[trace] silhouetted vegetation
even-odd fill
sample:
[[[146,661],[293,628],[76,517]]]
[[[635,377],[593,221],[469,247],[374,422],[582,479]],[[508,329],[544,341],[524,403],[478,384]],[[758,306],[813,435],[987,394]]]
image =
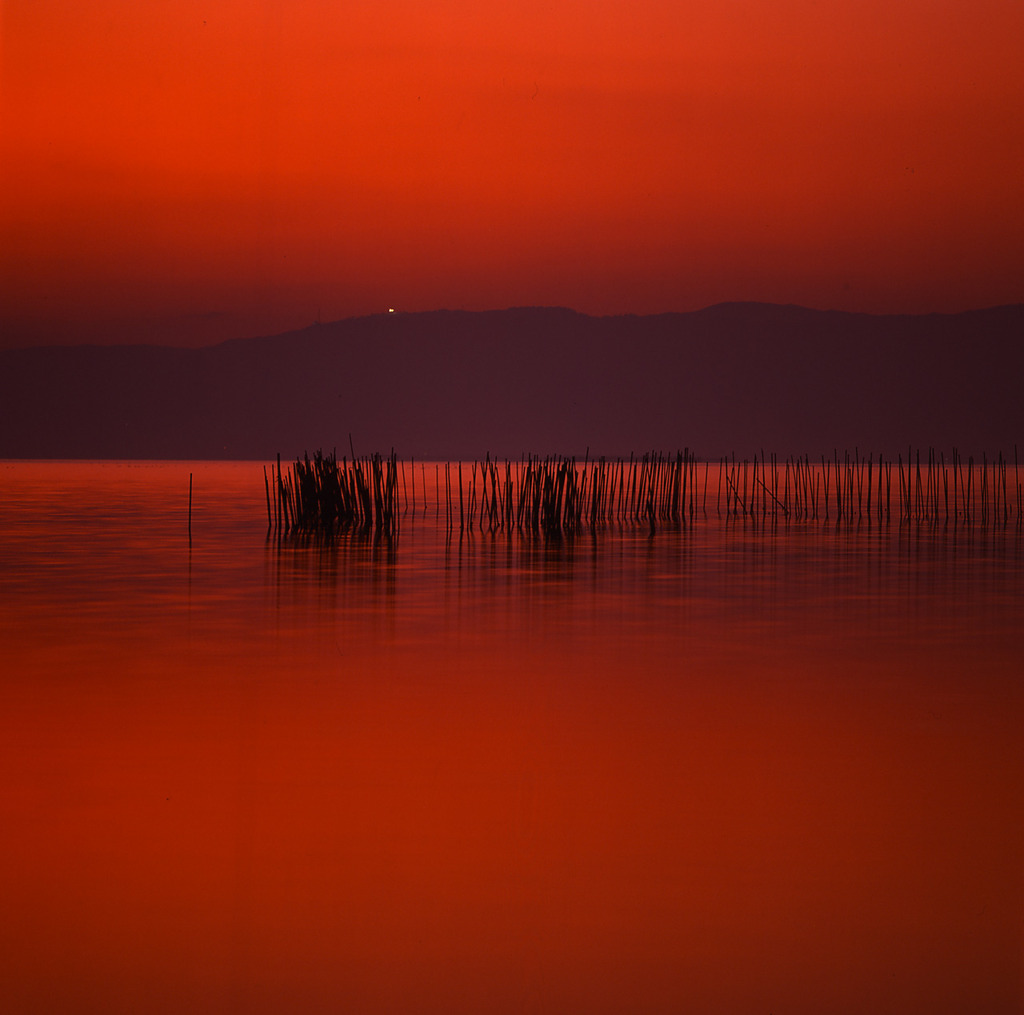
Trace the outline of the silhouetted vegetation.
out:
[[[956,450],[948,463],[944,454],[929,450],[923,462],[920,450],[892,460],[848,451],[812,462],[808,456],[779,460],[762,452],[747,460],[723,459],[715,464],[714,514],[727,520],[939,523],[1022,524],[1022,492],[1015,447],[1011,483],[1005,456],[964,461]],[[668,455],[656,451],[612,460],[555,456],[434,464],[434,518],[443,514],[447,531],[512,532],[554,538],[611,525],[644,526],[654,533],[659,526],[688,524],[709,514],[708,489],[711,465],[687,449]],[[265,479],[269,530],[280,536],[354,532],[397,535],[401,516],[410,510],[407,465],[392,454],[338,460],[335,454],[307,453],[282,474],[280,458]],[[431,508],[425,465],[421,464],[421,503],[423,515]],[[416,464],[410,462],[413,516],[417,510]]]
[[[269,480],[264,472],[267,495],[268,527],[281,536],[305,534],[329,535],[349,530],[393,534],[398,526],[397,460],[393,452],[387,459],[378,454],[359,459],[337,461],[336,454],[317,452],[312,459],[307,454],[282,475],[279,455],[274,483],[275,496],[271,500]]]

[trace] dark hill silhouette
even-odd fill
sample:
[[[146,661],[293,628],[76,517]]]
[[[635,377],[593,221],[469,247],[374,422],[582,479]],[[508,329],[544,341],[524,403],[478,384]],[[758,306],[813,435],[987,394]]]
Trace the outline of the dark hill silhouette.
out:
[[[1024,372],[1024,304],[943,316],[885,316],[815,311],[793,306],[723,304],[693,313],[593,318],[561,308],[519,308],[501,311],[401,313],[355,318],[276,336],[231,341],[201,349],[136,346],[53,346],[0,352],[0,457],[267,459],[322,447],[347,453],[350,432],[358,453],[394,448],[403,458],[517,456],[524,452],[617,454],[688,446],[702,456],[751,455],[756,450],[818,455],[834,448],[892,453],[908,447],[960,448],[964,453],[1011,452],[1024,433],[1020,385]]]

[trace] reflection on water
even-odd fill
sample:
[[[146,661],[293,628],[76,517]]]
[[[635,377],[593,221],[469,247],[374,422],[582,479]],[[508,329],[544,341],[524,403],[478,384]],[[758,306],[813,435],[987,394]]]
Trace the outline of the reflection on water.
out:
[[[0,464],[0,635],[3,639],[0,958],[6,1005],[15,1011],[704,1012],[1021,1011],[1024,842],[1021,655],[1023,535],[1017,525],[756,524],[710,516],[655,532],[614,525],[558,541],[446,530],[432,510],[404,520],[395,539],[344,537],[331,545],[267,541],[261,466],[249,464],[18,464]],[[185,529],[189,472],[195,475],[191,546]]]

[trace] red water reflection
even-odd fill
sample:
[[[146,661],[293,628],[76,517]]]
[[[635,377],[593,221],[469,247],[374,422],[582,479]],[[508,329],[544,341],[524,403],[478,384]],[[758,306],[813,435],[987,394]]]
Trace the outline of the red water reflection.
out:
[[[727,600],[689,612],[633,587],[629,603],[559,559],[551,580],[517,577],[500,597],[471,580],[472,568],[410,574],[402,562],[425,548],[400,544],[390,579],[358,557],[364,584],[345,560],[315,567],[250,546],[255,582],[197,544],[156,579],[159,595],[141,592],[138,562],[80,613],[62,599],[45,638],[38,595],[5,598],[2,704],[2,971],[6,1005],[17,1011],[569,1011],[1010,1012],[1020,1010],[1024,755],[1019,735],[1024,703],[1013,633],[991,619],[998,594],[959,587],[959,605],[930,606],[901,640],[849,602],[853,626],[820,627],[833,610],[805,607],[812,633],[777,600],[768,613]],[[932,636],[960,610],[972,628],[940,640]]]

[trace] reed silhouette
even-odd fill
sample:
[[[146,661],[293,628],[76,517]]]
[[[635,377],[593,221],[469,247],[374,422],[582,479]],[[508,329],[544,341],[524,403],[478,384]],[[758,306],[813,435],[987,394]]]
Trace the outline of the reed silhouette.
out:
[[[1022,524],[1022,488],[1015,446],[1012,475],[1003,453],[977,464],[971,455],[965,462],[955,449],[949,462],[943,453],[910,449],[893,459],[846,451],[812,462],[809,456],[780,458],[761,452],[747,459],[723,458],[718,461],[713,513],[728,520],[931,523],[948,522],[987,525]],[[446,531],[506,532],[557,538],[612,525],[644,526],[653,534],[660,526],[689,524],[708,515],[708,489],[711,465],[687,449],[669,454],[653,451],[613,459],[551,455],[452,463],[435,464],[434,513],[438,520],[443,509]],[[282,473],[279,455],[269,478],[264,467],[268,529],[280,537],[315,534],[324,537],[348,531],[397,535],[402,517],[410,511],[410,472],[413,516],[417,513],[415,459],[408,466],[392,452],[348,460],[318,451],[311,457],[307,453]],[[421,462],[421,503],[424,516],[430,508],[425,467]]]

